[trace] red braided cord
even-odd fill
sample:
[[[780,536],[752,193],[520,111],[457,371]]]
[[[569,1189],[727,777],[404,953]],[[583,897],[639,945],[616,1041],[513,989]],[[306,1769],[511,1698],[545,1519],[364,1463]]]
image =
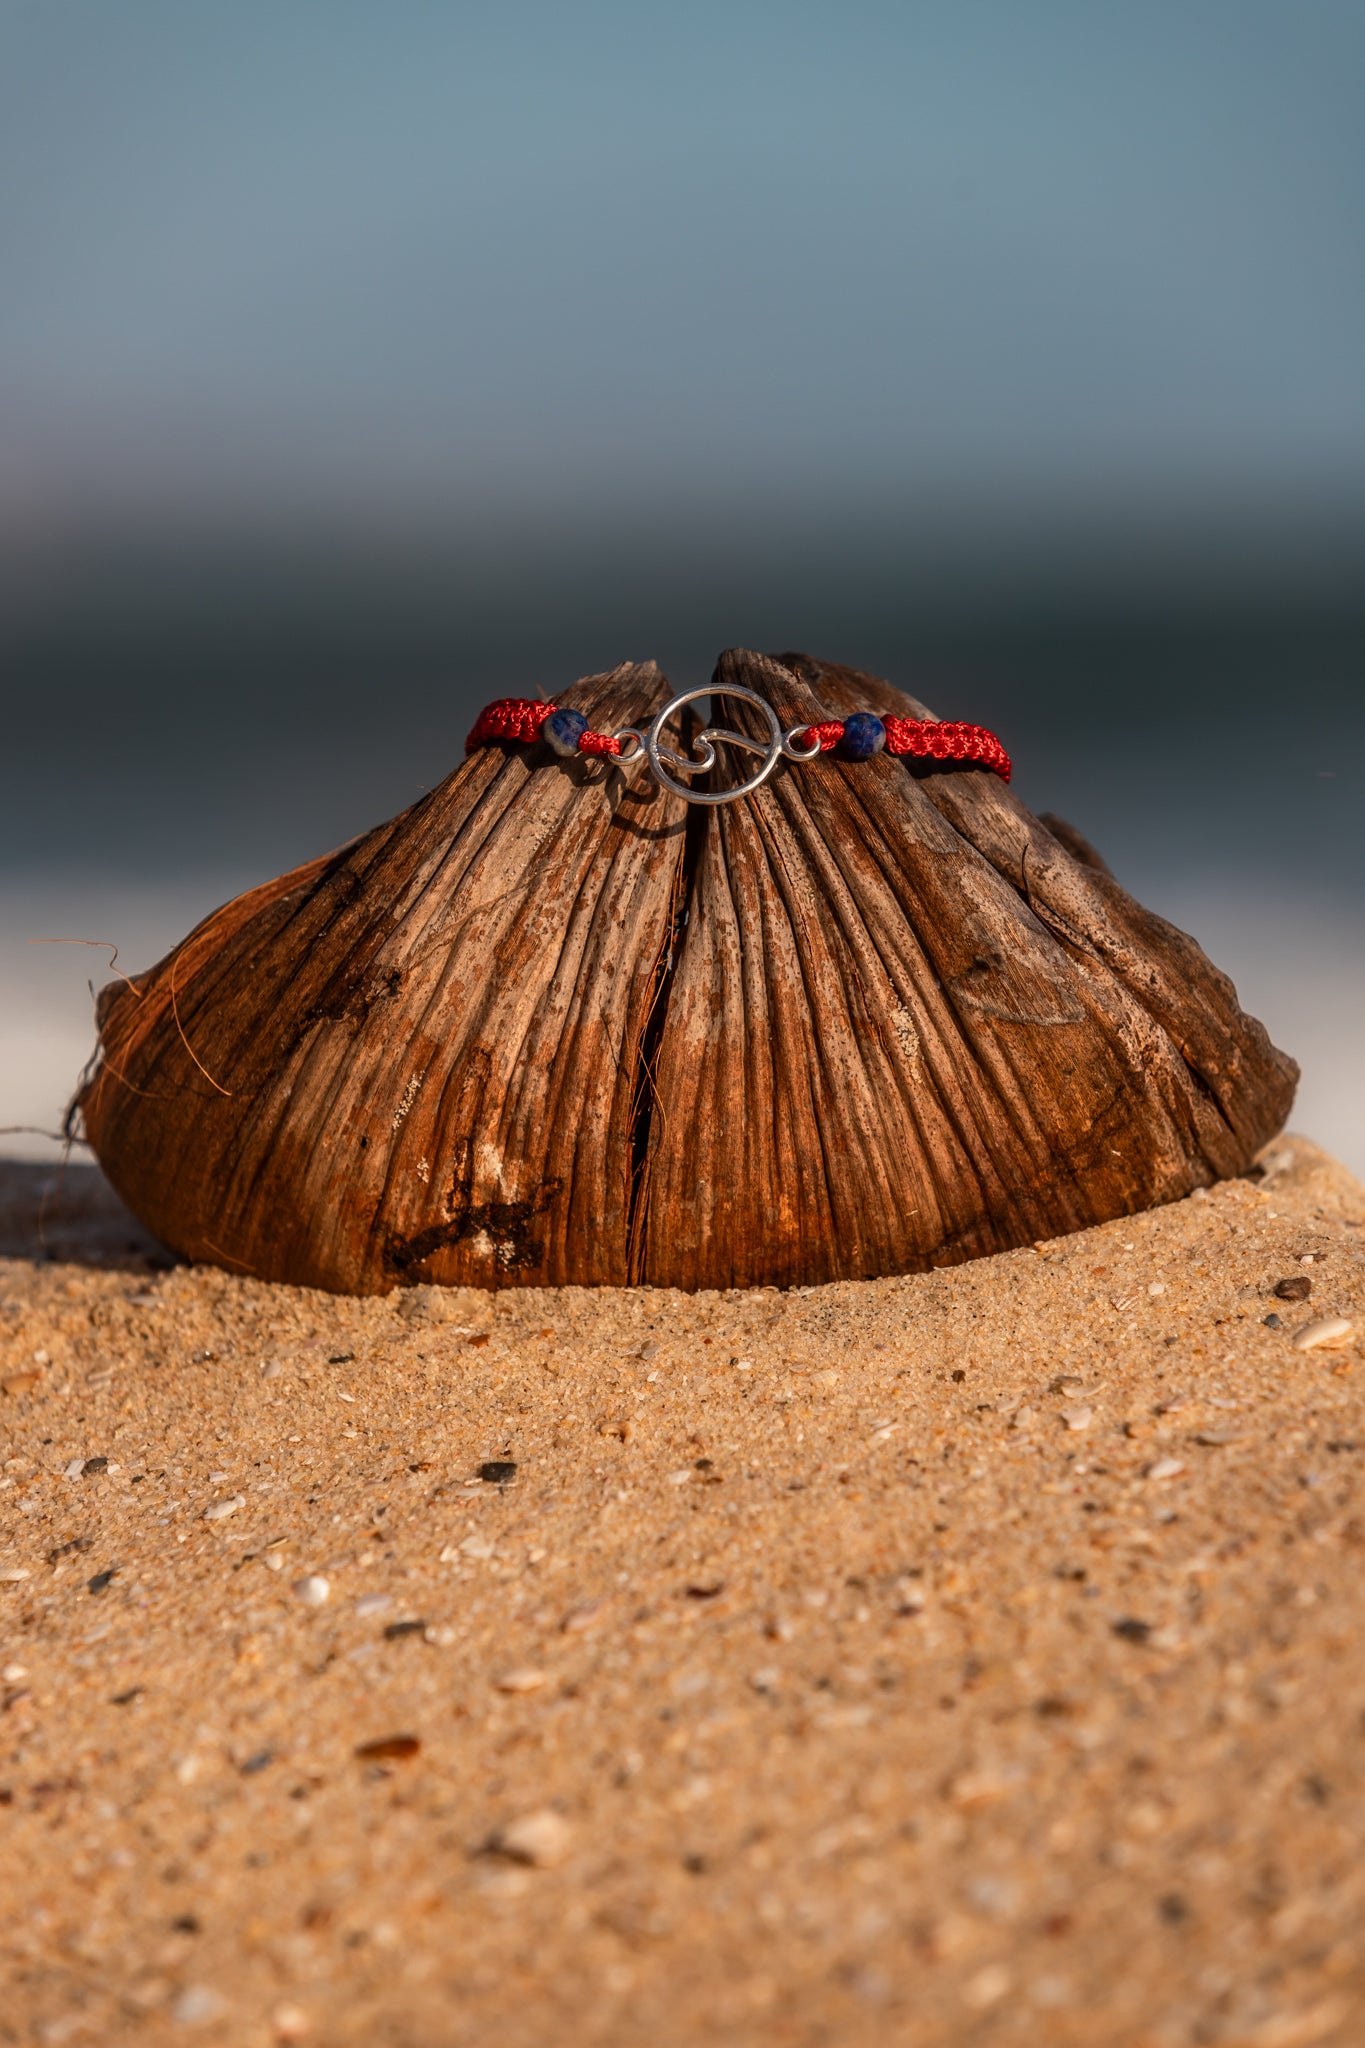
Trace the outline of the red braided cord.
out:
[[[998,738],[986,728],[967,723],[950,721],[921,721],[888,715],[884,720],[887,751],[945,761],[970,761],[998,775],[1008,784],[1012,771],[1009,756]]]
[[[578,743],[578,750],[585,755],[610,756],[619,756],[621,749],[621,742],[617,737],[588,730],[581,734]]]
[[[972,761],[1010,781],[1011,760],[997,737],[987,729],[967,723],[947,721],[919,721],[888,714],[883,720],[887,752],[948,761]],[[830,719],[803,728],[798,743],[808,746],[813,738],[818,740],[822,751],[830,751],[838,745],[844,734],[844,721]]]
[[[486,707],[480,714],[466,741],[466,754],[489,742],[503,739],[527,742],[539,740],[544,722],[556,707],[540,701],[510,698],[497,700]]]
[[[480,714],[466,741],[466,754],[491,741],[502,740],[533,742],[540,738],[542,727],[556,707],[538,700],[502,699],[487,706]],[[586,731],[579,738],[578,751],[588,755],[619,757],[621,742],[612,735]]]

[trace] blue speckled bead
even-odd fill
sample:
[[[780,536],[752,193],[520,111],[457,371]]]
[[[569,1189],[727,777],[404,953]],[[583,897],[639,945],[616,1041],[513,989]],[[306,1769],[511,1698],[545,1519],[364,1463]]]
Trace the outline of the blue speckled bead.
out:
[[[556,752],[564,757],[577,755],[579,738],[587,729],[588,721],[582,712],[568,708],[559,708],[546,719],[542,728],[542,736]]]
[[[873,713],[855,712],[846,717],[844,734],[840,749],[845,758],[856,760],[868,759],[884,747],[886,735],[883,721]]]

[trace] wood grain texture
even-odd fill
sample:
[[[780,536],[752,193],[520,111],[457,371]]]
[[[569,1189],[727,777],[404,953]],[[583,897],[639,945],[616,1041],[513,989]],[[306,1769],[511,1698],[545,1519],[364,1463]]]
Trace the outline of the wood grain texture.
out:
[[[1200,1147],[1212,1178],[1244,1171],[1257,1149],[1282,1126],[1298,1080],[1298,1064],[1273,1046],[1261,1024],[1241,1011],[1232,982],[1216,968],[1193,938],[1134,901],[1105,868],[1098,869],[1051,833],[998,778],[973,772],[928,774],[921,785],[940,813],[1017,893],[1044,927],[1095,975],[1107,974],[1127,993],[1180,1061],[1196,1112]],[[904,710],[913,700],[876,677],[818,663],[822,695],[838,705],[856,695],[867,708]]]
[[[667,944],[681,865],[685,805],[605,763],[563,762],[544,746],[481,749],[409,811],[332,857],[226,906],[132,989],[120,988],[102,1007],[103,1062],[80,1099],[86,1129],[109,1176],[129,1204],[172,1249],[265,1277],[364,1293],[418,1280],[479,1285],[619,1281],[626,1267],[641,1046]],[[584,681],[559,698],[606,727],[648,718],[664,700],[663,680],[651,664]]]
[[[710,814],[662,1044],[648,1174],[647,1244],[638,1271],[679,1286],[807,1283],[949,1263],[1147,1207],[1244,1167],[1287,1114],[1296,1069],[1237,1008],[1233,991],[1189,939],[1133,904],[1112,880],[1082,866],[991,776],[978,771],[923,773],[883,753],[867,763],[821,760],[781,769],[753,798]],[[770,698],[785,726],[860,707],[932,715],[871,678],[817,664],[819,695],[802,676],[802,658],[735,653],[722,657],[715,682],[745,684]],[[732,702],[724,716],[757,733],[758,720]]]
[[[894,760],[785,762],[753,797],[714,810],[690,809],[638,770],[560,759],[540,745],[484,748],[411,809],[350,846],[223,907],[156,968],[101,1001],[102,1058],[78,1099],[85,1126],[112,1181],[143,1221],[177,1251],[264,1277],[362,1293],[413,1283],[783,1285],[901,1272],[976,1256],[1146,1207],[1245,1167],[1286,1115],[1296,1074],[1192,941],[1148,913],[1028,812],[995,777]],[[803,656],[724,655],[715,677],[765,694],[786,725],[861,708],[929,715],[881,680]],[[655,668],[626,666],[563,693],[599,729],[646,722],[670,692]],[[752,768],[747,756],[716,771],[736,780]],[[743,729],[747,711],[730,702],[722,720]]]

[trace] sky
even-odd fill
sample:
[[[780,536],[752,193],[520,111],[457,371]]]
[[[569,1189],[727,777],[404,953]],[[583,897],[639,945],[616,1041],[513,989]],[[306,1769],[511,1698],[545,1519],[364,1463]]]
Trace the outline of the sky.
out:
[[[0,550],[36,564],[89,535],[318,537],[392,548],[469,545],[493,562],[561,545],[714,548],[837,544],[851,534],[917,532],[930,552],[1155,547],[1192,533],[1208,555],[1262,533],[1286,574],[1309,573],[1365,529],[1365,9],[1342,0],[765,0],[576,0],[369,0],[3,0],[0,40]]]

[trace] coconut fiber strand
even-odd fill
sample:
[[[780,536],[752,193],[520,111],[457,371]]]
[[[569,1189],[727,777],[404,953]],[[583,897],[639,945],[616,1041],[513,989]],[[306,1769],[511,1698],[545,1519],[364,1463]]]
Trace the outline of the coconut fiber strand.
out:
[[[77,1100],[85,1130],[113,1184],[148,1227],[180,1255],[269,1279],[363,1294],[418,1283],[738,1287],[880,1276],[965,1260],[1144,1209],[1245,1169],[1286,1117],[1297,1073],[1193,941],[1134,902],[1070,828],[1048,829],[992,774],[896,759],[784,761],[752,796],[713,808],[690,807],[638,766],[560,756],[542,743],[482,746],[414,806],[347,847],[225,905],[152,970],[100,997],[100,1054]],[[865,711],[931,716],[881,680],[806,657],[730,652],[714,680],[756,688],[787,727]],[[603,731],[647,724],[673,693],[650,663],[582,680],[558,698]],[[730,699],[724,720],[759,734],[758,713]]]

